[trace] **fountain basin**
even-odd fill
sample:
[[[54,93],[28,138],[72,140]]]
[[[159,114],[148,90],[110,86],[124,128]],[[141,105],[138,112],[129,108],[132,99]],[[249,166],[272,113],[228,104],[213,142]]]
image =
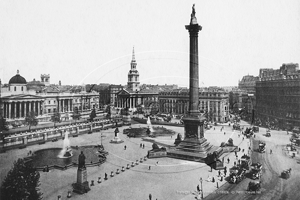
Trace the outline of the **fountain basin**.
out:
[[[54,168],[63,170],[71,167],[75,167],[78,166],[78,157],[82,150],[86,158],[85,163],[87,167],[90,166],[96,166],[105,162],[106,158],[106,156],[108,153],[104,151],[103,147],[97,146],[83,146],[77,147],[71,146],[70,148],[72,151],[72,155],[69,157],[59,157],[59,155],[63,149],[64,148],[56,148],[42,149],[34,152],[32,156],[26,158],[27,162],[31,163],[36,169],[41,170],[42,170],[48,166],[51,170],[52,169]]]

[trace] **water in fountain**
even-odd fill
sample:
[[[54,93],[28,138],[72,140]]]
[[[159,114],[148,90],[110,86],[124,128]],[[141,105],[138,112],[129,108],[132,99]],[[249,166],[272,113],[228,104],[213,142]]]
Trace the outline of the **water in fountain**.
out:
[[[70,141],[68,137],[69,132],[67,130],[65,133],[65,137],[63,143],[63,148],[61,152],[59,153],[58,157],[61,158],[67,158],[72,156],[72,151],[70,147]]]
[[[154,132],[154,130],[153,130],[151,122],[149,117],[148,116],[147,124],[149,127],[149,129],[151,133],[150,134]]]

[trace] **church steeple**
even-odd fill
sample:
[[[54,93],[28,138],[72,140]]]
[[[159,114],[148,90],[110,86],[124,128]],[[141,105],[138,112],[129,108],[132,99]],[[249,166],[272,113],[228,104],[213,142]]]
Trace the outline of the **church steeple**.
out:
[[[132,57],[132,59],[130,64],[131,66],[131,68],[128,74],[128,82],[127,84],[129,89],[130,89],[136,92],[137,91],[139,91],[139,83],[140,85],[139,78],[139,73],[136,68],[137,64],[135,59],[135,55],[134,48],[133,46]]]
[[[133,46],[132,58],[132,62],[135,61],[135,55],[134,48]]]

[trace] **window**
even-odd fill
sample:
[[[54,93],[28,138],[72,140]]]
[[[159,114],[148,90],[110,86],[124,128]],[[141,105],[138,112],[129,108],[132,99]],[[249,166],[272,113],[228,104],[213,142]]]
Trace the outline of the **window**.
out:
[[[21,91],[23,91],[23,85],[21,88]]]
[[[50,100],[49,99],[48,104],[50,104]]]
[[[48,109],[48,113],[51,113],[51,109]]]
[[[14,91],[16,91],[16,85],[14,88]]]

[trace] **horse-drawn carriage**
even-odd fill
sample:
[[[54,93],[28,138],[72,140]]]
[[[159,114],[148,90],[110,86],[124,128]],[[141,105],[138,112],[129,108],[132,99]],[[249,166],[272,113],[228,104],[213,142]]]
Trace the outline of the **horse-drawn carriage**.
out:
[[[261,182],[259,181],[257,181],[253,182],[255,181],[250,181],[248,185],[248,189],[246,190],[251,191],[252,191],[256,192],[260,190],[261,186]]]
[[[285,179],[286,179],[290,178],[291,172],[291,168],[290,168],[286,170],[285,170],[281,173],[281,177]]]
[[[260,179],[261,176],[262,164],[258,163],[255,163],[251,165],[250,178],[254,180],[256,179]]]
[[[261,141],[260,140],[259,145],[258,152],[263,153],[265,152],[265,147],[266,143]]]
[[[250,156],[249,156],[245,154],[241,157],[241,161],[240,166],[241,167],[244,169],[249,170],[250,167],[252,163]]]
[[[241,167],[234,166],[234,168],[233,166],[230,170],[229,181],[231,183],[238,183],[244,179],[246,172],[246,170]]]
[[[266,132],[266,136],[265,134],[266,137],[271,137],[271,132],[269,128]]]
[[[233,129],[236,130],[240,130],[241,128],[240,129],[240,124],[236,123],[233,124]]]

